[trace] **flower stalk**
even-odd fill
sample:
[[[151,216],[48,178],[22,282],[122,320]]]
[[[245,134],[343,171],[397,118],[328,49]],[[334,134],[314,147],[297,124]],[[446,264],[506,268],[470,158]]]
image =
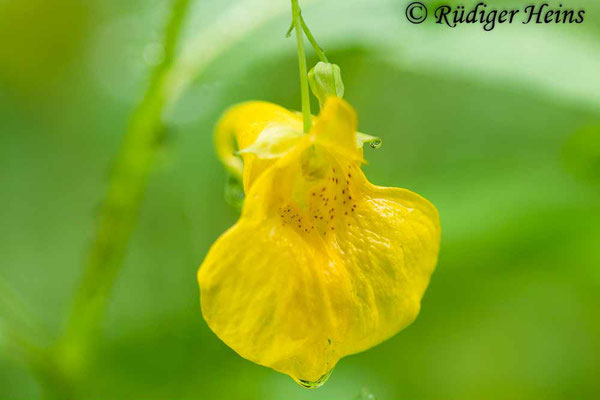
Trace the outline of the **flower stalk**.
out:
[[[325,63],[329,62],[324,52],[317,42],[314,36],[308,27],[301,13],[300,16],[300,23],[304,33],[309,41],[315,52],[321,61]]]
[[[308,74],[304,43],[303,30],[301,20],[301,11],[297,0],[291,0],[292,6],[292,24],[294,28],[297,41],[297,47],[299,64],[301,95],[303,123],[304,132],[306,133],[310,131],[312,124],[312,117],[310,107],[309,87],[308,80]]]

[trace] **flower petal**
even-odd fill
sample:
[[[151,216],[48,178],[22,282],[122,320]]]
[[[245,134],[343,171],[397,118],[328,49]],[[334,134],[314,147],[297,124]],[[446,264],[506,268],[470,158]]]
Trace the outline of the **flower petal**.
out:
[[[390,337],[414,321],[420,310],[420,302],[436,265],[439,250],[440,234],[439,216],[434,206],[424,198],[406,189],[376,187],[370,184],[360,170],[355,170],[350,183],[362,187],[361,193],[353,197],[346,228],[337,230],[336,243],[349,275],[353,277],[353,283],[360,300],[360,312],[353,330],[355,343],[347,352],[352,353],[367,349]]]
[[[315,142],[327,147],[330,151],[341,154],[346,158],[352,160],[362,161],[362,148],[357,148],[357,117],[355,112],[349,104],[343,100],[334,96],[330,96],[327,100],[320,115],[311,132]]]
[[[335,311],[349,300],[341,300],[351,292],[352,288],[345,273],[328,266],[329,261],[326,253],[314,248],[288,228],[279,224],[274,220],[243,220],[232,228],[215,243],[200,270],[198,276],[201,289],[201,302],[203,315],[212,330],[228,345],[242,356],[256,363],[267,366],[298,379],[316,381],[332,369],[341,355],[335,343],[343,340]]]
[[[251,184],[266,168],[272,164],[272,160],[259,160],[255,154],[249,153],[242,154],[243,163],[236,155],[236,150],[242,150],[252,145],[261,133],[269,126],[287,127],[292,130],[301,132],[302,128],[301,117],[280,106],[268,102],[254,101],[237,105],[227,110],[218,123],[215,132],[215,146],[219,157],[231,173],[240,177],[243,176],[244,189],[247,192]]]

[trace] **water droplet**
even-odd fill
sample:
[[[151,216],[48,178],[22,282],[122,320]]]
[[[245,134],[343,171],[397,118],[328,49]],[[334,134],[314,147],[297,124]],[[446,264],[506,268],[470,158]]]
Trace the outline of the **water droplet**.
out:
[[[294,379],[298,384],[304,388],[309,389],[315,389],[321,387],[329,378],[333,370],[333,369],[328,372],[322,376],[316,381],[311,381],[295,378]]]
[[[376,139],[370,142],[370,147],[374,149],[377,149],[381,147],[382,145],[382,139],[378,138],[376,138]]]

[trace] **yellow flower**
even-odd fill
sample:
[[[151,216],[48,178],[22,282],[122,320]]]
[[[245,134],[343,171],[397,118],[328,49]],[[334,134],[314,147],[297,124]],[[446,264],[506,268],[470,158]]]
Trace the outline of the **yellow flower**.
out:
[[[330,96],[309,134],[302,134],[301,117],[274,104],[259,102],[241,104],[228,111],[217,126],[216,143],[220,157],[233,173],[242,173],[246,197],[240,220],[215,242],[198,272],[202,311],[209,326],[225,343],[245,358],[289,375],[304,386],[318,386],[325,380],[341,357],[365,350],[387,339],[411,323],[419,312],[421,300],[437,261],[440,236],[439,218],[436,208],[425,199],[408,190],[375,186],[368,182],[360,168],[363,161],[361,135],[356,132],[357,122],[354,110],[343,100]],[[233,137],[235,137],[243,162],[233,154]]]

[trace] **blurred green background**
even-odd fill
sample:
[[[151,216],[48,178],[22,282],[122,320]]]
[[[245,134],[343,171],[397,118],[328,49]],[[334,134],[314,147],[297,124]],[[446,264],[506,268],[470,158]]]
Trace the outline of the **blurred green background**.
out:
[[[564,0],[564,7],[586,8],[586,21],[580,25],[508,25],[484,33],[480,26],[443,27],[429,22],[412,26],[404,18],[405,0],[300,0],[307,22],[332,61],[342,66],[347,99],[359,113],[361,131],[384,138],[380,150],[365,149],[367,175],[375,184],[409,188],[429,198],[440,210],[443,230],[440,260],[417,321],[403,332],[367,352],[342,359],[326,386],[313,392],[302,389],[289,378],[240,358],[212,334],[201,317],[195,272],[212,242],[236,220],[238,213],[223,201],[225,175],[212,148],[212,129],[222,110],[236,102],[260,98],[297,110],[300,104],[295,41],[284,37],[290,18],[288,0],[201,0],[191,2],[172,75],[173,99],[163,112],[167,131],[159,145],[137,223],[103,323],[104,331],[80,388],[85,399],[354,399],[365,387],[379,399],[597,399],[600,387],[600,3]],[[131,115],[149,83],[150,72],[163,56],[162,38],[171,3],[165,0],[0,0],[0,289],[14,292],[48,331],[51,340],[61,334],[96,226],[98,208],[105,195],[111,163],[121,143]],[[0,399],[35,399],[43,395],[37,378],[3,333],[4,320],[0,307]],[[489,1],[493,7],[523,7],[522,1]],[[309,65],[318,61],[309,50]]]

